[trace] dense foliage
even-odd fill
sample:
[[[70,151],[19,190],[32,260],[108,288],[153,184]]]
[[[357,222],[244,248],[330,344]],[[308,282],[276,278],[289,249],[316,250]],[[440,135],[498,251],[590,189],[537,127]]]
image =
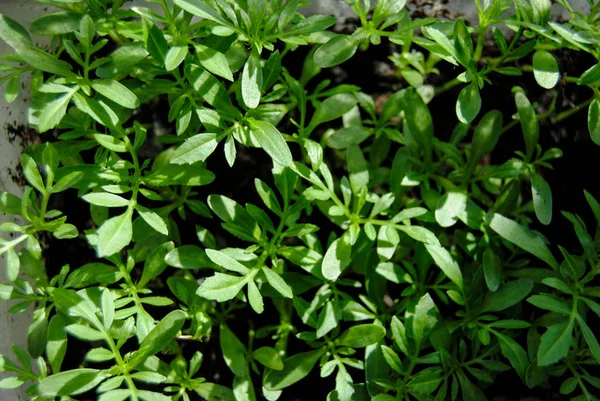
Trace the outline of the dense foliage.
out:
[[[26,387],[31,400],[122,400],[292,400],[300,386],[312,386],[316,400],[485,400],[485,390],[493,381],[520,382],[530,388],[549,387],[577,400],[598,400],[600,347],[593,329],[600,314],[599,202],[583,192],[597,221],[585,221],[566,210],[561,215],[572,223],[580,245],[571,250],[548,242],[531,224],[552,224],[552,191],[543,175],[562,151],[539,146],[539,120],[559,121],[587,108],[590,137],[600,146],[600,63],[576,77],[562,76],[553,53],[563,48],[600,58],[600,1],[589,0],[590,14],[575,13],[566,0],[556,1],[572,16],[568,22],[550,22],[551,0],[475,0],[479,15],[478,27],[468,27],[463,20],[412,19],[403,0],[351,1],[359,26],[352,34],[334,33],[335,17],[301,15],[298,0],[151,0],[151,7],[129,7],[120,0],[42,0],[62,10],[43,15],[31,24],[29,32],[53,37],[49,49],[37,48],[27,30],[8,17],[0,15],[0,36],[16,53],[1,56],[0,69],[8,102],[17,98],[23,74],[32,74],[29,122],[46,140],[23,151],[22,167],[27,183],[21,196],[0,191],[0,211],[19,218],[1,224],[0,254],[5,255],[8,284],[0,284],[0,300],[12,300],[12,313],[35,309],[25,349],[14,346],[14,355],[0,356],[0,370],[10,374],[0,382],[2,388]],[[357,86],[320,79],[323,73],[384,42],[397,45],[390,57],[405,88],[388,96],[381,105]],[[524,88],[514,86],[512,110],[486,112],[480,91],[501,76],[518,77],[529,74],[557,100],[556,86],[577,85],[591,88],[592,98],[570,109],[559,110],[555,102],[541,114]],[[241,154],[272,161],[272,175],[254,180],[257,204],[243,204],[226,195],[243,177],[231,174],[226,165],[211,168],[211,160],[222,158],[232,167]],[[73,241],[88,243],[94,260],[83,265],[45,265],[42,237],[54,248]],[[428,107],[431,99],[459,86],[454,120],[437,120]],[[72,191],[89,210],[86,224],[73,225],[74,206],[54,209],[52,199]],[[501,160],[488,157],[507,130],[521,129],[523,141],[508,143],[515,155]],[[167,129],[159,130],[143,113],[158,106],[169,116]],[[435,88],[430,78],[449,62],[455,78]],[[295,54],[307,54],[298,73],[285,62]],[[451,138],[437,137],[435,127],[455,125]],[[485,38],[494,38],[497,57],[485,54]],[[203,187],[217,181],[224,193],[210,193]]]

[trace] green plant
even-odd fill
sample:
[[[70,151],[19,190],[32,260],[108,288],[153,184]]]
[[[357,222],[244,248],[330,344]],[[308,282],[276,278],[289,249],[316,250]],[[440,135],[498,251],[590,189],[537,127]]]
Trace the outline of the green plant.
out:
[[[35,308],[25,350],[14,346],[15,358],[0,355],[0,371],[12,373],[0,382],[2,389],[25,385],[32,400],[56,399],[143,400],[276,400],[318,368],[323,379],[335,373],[327,400],[485,400],[485,388],[499,378],[522,381],[529,388],[548,386],[549,377],[560,378],[560,392],[577,400],[597,400],[600,347],[591,326],[600,314],[598,275],[600,205],[588,192],[584,193],[597,220],[586,223],[574,214],[562,213],[573,225],[582,250],[551,246],[532,226],[534,219],[547,226],[553,219],[552,193],[543,173],[562,151],[539,145],[540,121],[560,122],[588,106],[590,138],[600,145],[600,67],[596,64],[579,77],[561,76],[552,51],[567,49],[600,57],[597,26],[600,3],[590,0],[590,14],[574,13],[567,1],[557,1],[572,15],[568,23],[549,22],[550,0],[476,0],[480,25],[469,28],[463,20],[411,19],[403,0],[351,1],[360,25],[351,36],[332,32],[335,17],[302,17],[297,0],[157,0],[152,7],[124,8],[121,0],[42,1],[62,9],[34,20],[30,32],[53,37],[49,51],[36,47],[26,30],[8,17],[0,15],[0,37],[16,51],[0,59],[7,101],[15,101],[23,73],[32,73],[30,122],[47,140],[24,150],[22,166],[27,183],[22,196],[0,192],[0,211],[20,217],[19,223],[5,222],[0,227],[13,238],[0,240],[10,284],[0,285],[1,300],[15,300],[12,313]],[[351,60],[355,54],[385,42],[399,46],[392,60],[409,87],[392,94],[381,108],[360,87],[318,79],[322,70]],[[573,84],[590,88],[594,95],[582,104],[561,111],[555,99],[541,115],[523,87],[514,87],[514,119],[505,125],[501,110],[483,111],[481,91],[498,77],[532,74],[542,88]],[[272,163],[271,176],[254,179],[256,205],[203,189],[211,183],[236,188],[236,177],[210,163],[222,155],[229,166],[234,166],[241,151],[259,159],[265,151]],[[80,266],[45,266],[40,235],[63,241],[85,241],[94,252],[94,261]],[[461,85],[455,105],[457,123],[449,140],[435,135],[434,125],[449,124],[433,116],[427,103]],[[73,226],[69,213],[53,208],[52,199],[67,191],[74,192],[89,209],[92,228]],[[490,163],[487,157],[513,126],[521,129],[524,143],[512,157]],[[213,344],[217,336],[220,349],[209,350],[233,375],[232,381],[206,381],[224,370],[211,371],[193,345]],[[161,134],[140,115],[158,102],[168,103],[168,131]],[[456,77],[435,88],[427,79],[446,63],[456,66]],[[62,368],[75,338],[89,343],[76,367]],[[299,77],[289,72],[284,61],[309,47]],[[492,58],[483,52],[487,33],[491,31],[500,55]]]

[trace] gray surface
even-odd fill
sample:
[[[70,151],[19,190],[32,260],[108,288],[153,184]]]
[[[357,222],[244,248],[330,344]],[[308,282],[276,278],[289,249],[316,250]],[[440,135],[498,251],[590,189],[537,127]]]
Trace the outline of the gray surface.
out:
[[[13,169],[19,164],[21,148],[20,138],[9,144],[6,128],[7,125],[26,123],[27,119],[28,96],[25,89],[13,104],[7,104],[4,98],[2,88],[0,99],[0,190],[18,194],[22,194],[22,189],[12,181],[9,169]],[[0,353],[14,360],[11,347],[15,343],[25,348],[27,332],[31,318],[31,307],[29,313],[11,314],[6,311],[12,303],[0,300]],[[46,5],[36,3],[30,0],[23,1],[17,0],[0,0],[0,13],[4,14],[26,26],[35,18],[45,12]],[[23,389],[5,390],[0,388],[0,401],[19,401],[25,399]],[[5,257],[0,255],[0,281],[5,282]],[[0,54],[13,53],[11,49],[0,39]],[[0,212],[0,222],[10,221],[16,221],[13,216],[6,216]],[[33,39],[40,43],[46,43],[45,39],[37,37]],[[5,377],[4,373],[0,373],[0,378]],[[28,82],[24,82],[25,86],[28,87]],[[6,238],[5,234],[0,234]]]

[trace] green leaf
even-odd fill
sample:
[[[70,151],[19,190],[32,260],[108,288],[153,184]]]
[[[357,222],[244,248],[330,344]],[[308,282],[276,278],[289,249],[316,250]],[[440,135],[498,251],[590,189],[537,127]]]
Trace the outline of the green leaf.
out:
[[[245,285],[247,281],[246,277],[233,276],[216,272],[215,275],[206,279],[199,287],[196,293],[199,296],[208,299],[215,300],[219,302],[224,302],[233,299]]]
[[[471,84],[462,89],[459,95],[456,105],[456,111],[459,121],[465,124],[471,123],[477,116],[481,108],[481,97],[479,91],[479,89],[475,83],[471,83]]]
[[[101,371],[96,369],[83,368],[81,369],[76,369],[58,373],[49,376],[39,382],[38,389],[41,394],[47,397],[52,397],[72,395],[83,393],[97,386],[106,376]]]
[[[325,352],[324,348],[296,354],[284,360],[284,368],[281,370],[270,370],[265,373],[263,377],[263,384],[266,389],[271,391],[276,390],[281,390],[301,380],[309,374],[315,364]]]
[[[497,110],[492,110],[484,115],[476,127],[471,144],[471,153],[469,161],[469,167],[470,171],[474,170],[476,166],[484,156],[492,151],[495,147],[502,132],[502,126],[503,122],[502,113]]]
[[[340,64],[348,60],[354,55],[358,47],[358,45],[354,43],[348,35],[338,35],[329,40],[329,41],[318,48],[313,57],[316,64],[322,68],[329,68]]]
[[[269,284],[278,292],[283,296],[287,298],[292,298],[293,296],[292,288],[287,284],[281,276],[271,269],[267,267],[263,266],[262,270],[266,277]]]
[[[439,246],[440,242],[433,232],[424,227],[413,225],[400,225],[395,228],[403,232],[415,240],[423,243],[429,245]]]
[[[551,311],[557,313],[565,315],[570,315],[571,311],[571,307],[562,299],[558,297],[546,294],[540,294],[538,295],[534,295],[528,298],[527,301],[537,307],[543,309]]]
[[[273,125],[266,121],[258,120],[251,118],[248,121],[254,137],[260,145],[271,157],[276,162],[283,166],[288,166],[292,164],[293,160],[289,147],[282,135]]]
[[[114,194],[103,192],[99,192],[95,193],[90,193],[81,197],[88,203],[104,207],[123,207],[128,206],[130,201],[120,196]]]
[[[404,324],[395,316],[393,316],[391,322],[391,328],[394,341],[396,345],[405,355],[409,356],[409,347],[406,336],[406,330]]]
[[[529,366],[529,360],[526,352],[514,339],[496,331],[492,331],[498,339],[503,355],[507,358],[520,377],[525,381],[526,372]]]
[[[341,346],[347,346],[353,348],[360,348],[376,343],[384,337],[386,332],[385,328],[379,325],[373,324],[363,324],[351,327],[341,334],[336,341]]]
[[[427,250],[433,259],[435,263],[453,283],[457,285],[462,291],[463,287],[463,278],[461,270],[457,263],[446,249],[436,244],[424,244]]]
[[[412,378],[407,384],[408,388],[415,393],[420,394],[426,395],[430,394],[436,390],[443,381],[443,372],[441,368],[437,367],[430,367],[421,371]]]
[[[211,262],[203,249],[193,245],[185,245],[170,251],[165,257],[165,262],[170,266],[183,269],[200,269],[206,267],[211,266]]]
[[[40,35],[58,35],[65,34],[77,31],[80,26],[81,14],[70,12],[57,12],[43,15],[34,20],[30,26],[30,30],[33,34]]]
[[[166,256],[173,250],[174,246],[173,242],[166,242],[155,249],[154,249],[146,259],[144,263],[142,274],[137,284],[138,288],[143,288],[153,279],[157,277],[167,268]]]
[[[557,362],[561,359],[567,356],[571,344],[574,320],[570,318],[567,322],[556,324],[549,326],[547,331],[541,336],[541,341],[538,349],[537,358],[537,362],[539,366],[547,366]]]
[[[433,131],[434,129],[432,117],[428,107],[423,100],[420,94],[413,88],[406,89],[406,91],[402,100],[406,124],[408,128],[410,139],[414,141],[425,155],[426,160],[430,159],[433,148]]]
[[[308,131],[312,131],[315,127],[323,123],[334,120],[341,117],[355,107],[358,102],[355,95],[347,93],[340,93],[327,98],[318,105],[312,118],[309,124]]]
[[[199,63],[211,73],[233,82],[233,75],[226,57],[223,53],[217,51],[212,48],[199,44],[194,44]]]
[[[552,54],[545,50],[537,50],[533,56],[533,60],[534,76],[538,84],[545,89],[551,89],[559,82],[560,75],[558,63]]]
[[[39,48],[31,46],[21,47],[15,49],[24,61],[34,67],[42,71],[53,74],[66,77],[73,77],[74,75],[71,71],[71,65],[61,60]]]
[[[99,93],[116,103],[126,108],[135,109],[140,106],[140,102],[136,95],[125,86],[117,81],[108,79],[101,80],[96,80],[92,81],[92,88]]]
[[[0,191],[0,212],[13,215],[21,215],[21,204],[22,202],[20,198],[8,192]]]
[[[317,323],[316,328],[316,337],[320,338],[324,336],[335,328],[336,328],[339,323],[340,318],[340,314],[336,312],[336,308],[333,301],[329,300],[325,305],[319,314]]]
[[[600,346],[596,338],[594,332],[590,328],[585,321],[581,316],[577,314],[576,318],[584,338],[588,346],[591,353],[598,363],[600,363]]]
[[[284,368],[284,364],[278,351],[273,348],[265,346],[257,349],[253,352],[253,357],[262,364],[267,367],[274,370],[281,370]]]
[[[578,85],[589,85],[594,83],[600,80],[600,63],[598,63],[586,70],[580,77],[577,82]]]
[[[420,298],[418,303],[411,310],[407,310],[406,315],[410,322],[412,322],[409,327],[412,326],[412,331],[413,339],[419,343],[419,344],[426,340],[436,325],[439,319],[439,313],[435,304],[431,296],[427,293]]]
[[[12,103],[17,98],[19,93],[21,89],[21,83],[20,74],[19,74],[12,77],[8,82],[5,88],[5,93],[4,91],[5,98],[7,103]]]
[[[168,165],[152,173],[144,178],[144,182],[148,185],[152,186],[161,187],[171,185],[194,186],[200,186],[210,184],[215,178],[214,173],[198,166],[192,165],[179,166],[175,165]]]
[[[169,233],[167,225],[162,217],[155,212],[138,204],[134,207],[138,212],[144,221],[151,227],[158,232],[164,235],[168,235]]]
[[[492,229],[502,237],[507,240],[549,264],[553,269],[558,269],[558,263],[546,245],[543,239],[535,232],[523,226],[516,222],[497,213],[491,213],[486,218],[487,222]]]
[[[259,105],[261,97],[261,90],[263,83],[263,79],[262,68],[260,62],[260,57],[257,51],[253,50],[250,56],[245,64],[242,72],[241,83],[242,97],[245,104],[248,108],[254,109]]]
[[[486,248],[483,254],[483,269],[486,282],[487,286],[490,291],[495,292],[499,287],[502,277],[502,262],[500,258],[495,253],[492,248]]]
[[[248,297],[249,302],[252,308],[256,313],[261,314],[264,310],[264,305],[263,298],[258,288],[253,280],[249,280],[247,285]]]
[[[348,171],[350,172],[350,182],[352,190],[355,194],[359,193],[360,189],[367,186],[369,181],[369,177],[368,164],[365,159],[361,149],[358,145],[350,145],[347,149],[346,155]]]
[[[164,63],[166,71],[171,71],[177,68],[184,60],[188,53],[188,46],[186,45],[184,46],[174,46],[169,49],[166,54]]]
[[[336,281],[342,271],[347,267],[350,262],[351,256],[351,247],[347,235],[343,235],[343,236],[333,241],[324,256],[322,264],[322,273],[325,278],[332,281]]]
[[[208,382],[202,382],[204,383],[194,384],[193,390],[201,397],[209,401],[235,401],[234,395],[231,389],[223,386]]]
[[[35,311],[34,316],[34,320],[29,326],[27,338],[27,347],[30,354],[33,358],[41,357],[47,345],[48,323],[48,315],[45,309],[43,307]]]
[[[181,329],[187,317],[186,313],[180,310],[176,310],[171,312],[160,321],[148,334],[140,344],[139,349],[133,353],[128,363],[131,368],[135,367],[146,360],[147,358],[156,354],[166,347],[174,338]]]
[[[592,139],[595,144],[600,145],[600,103],[598,99],[594,99],[591,103],[588,109],[588,128],[590,135]]]
[[[21,159],[21,163],[23,170],[23,172],[28,182],[39,192],[44,193],[45,191],[45,186],[35,161],[32,157],[27,154],[22,154]]]
[[[126,143],[110,135],[104,134],[92,134],[91,136],[102,146],[112,151],[117,152],[124,153],[122,152],[127,152],[127,148]]]
[[[212,8],[203,2],[196,0],[174,0],[175,5],[176,4],[184,10],[192,14],[205,19],[218,23],[219,25],[230,26],[230,24],[224,19]]]
[[[552,193],[549,185],[543,177],[536,173],[532,173],[531,178],[531,185],[534,208],[537,217],[540,222],[545,225],[551,224],[552,216]]]
[[[144,36],[144,40],[146,49],[150,55],[160,63],[164,64],[167,52],[168,52],[168,43],[163,34],[162,30],[145,18],[143,20]]]
[[[111,218],[103,223],[101,227],[97,231],[98,241],[97,243],[98,253],[100,257],[109,256],[119,252],[131,242],[133,231],[132,220],[132,209],[128,209],[125,213]]]
[[[496,312],[504,310],[518,303],[526,297],[527,297],[533,288],[534,284],[532,280],[523,278],[506,283],[496,291],[487,295],[482,305],[482,312]]]
[[[528,98],[526,96],[522,91],[517,91],[515,94],[515,101],[519,116],[520,124],[522,128],[524,138],[526,147],[526,160],[530,160],[533,155],[538,142],[539,134],[539,123],[537,119],[536,113]]]
[[[211,249],[206,249],[206,254],[213,262],[222,267],[228,270],[232,271],[237,272],[243,275],[249,272],[248,268],[230,256],[223,253],[219,251]]]
[[[241,376],[243,377],[248,375],[248,369],[246,361],[246,356],[247,352],[246,348],[226,324],[221,324],[220,327],[220,338],[219,338],[222,354],[225,361],[230,370],[237,376]]]
[[[25,28],[15,21],[1,14],[0,15],[0,38],[6,42],[9,46],[16,50],[16,49],[20,47],[33,46],[33,43],[29,34]]]
[[[214,151],[218,145],[217,136],[216,134],[208,133],[204,133],[195,135],[187,139],[173,154],[171,158],[171,163],[180,164],[191,164],[200,161],[205,161]]]

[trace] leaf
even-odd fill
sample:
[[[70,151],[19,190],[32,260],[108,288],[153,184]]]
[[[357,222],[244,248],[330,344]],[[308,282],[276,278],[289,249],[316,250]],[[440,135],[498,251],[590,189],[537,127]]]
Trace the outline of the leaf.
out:
[[[106,148],[115,152],[121,152],[119,153],[127,152],[127,148],[126,143],[110,135],[102,134],[92,134],[91,136],[102,146]]]
[[[174,46],[169,49],[166,54],[164,63],[166,71],[171,71],[177,68],[184,60],[187,55],[189,50],[187,45],[183,46]]]
[[[249,302],[252,308],[256,313],[261,314],[264,310],[264,305],[263,298],[258,288],[253,280],[250,280],[247,285],[248,297]]]
[[[497,291],[487,295],[482,305],[482,312],[496,312],[504,310],[518,303],[526,297],[527,297],[533,288],[534,284],[532,280],[523,278],[509,282],[500,287]]]
[[[516,341],[509,337],[496,331],[492,331],[498,339],[503,355],[507,358],[519,376],[525,381],[526,372],[529,366],[529,360],[526,352]]]
[[[351,58],[355,53],[358,47],[348,35],[339,35],[332,38],[327,42],[318,48],[314,55],[314,61],[320,68],[329,68],[340,64]]]
[[[18,197],[8,192],[0,191],[0,212],[13,215],[21,215],[21,206],[22,200]]]
[[[471,144],[471,154],[469,160],[469,170],[473,172],[476,166],[486,154],[490,153],[495,147],[502,132],[503,117],[501,112],[497,110],[492,110],[484,115],[476,127]]]
[[[600,145],[600,103],[598,99],[594,99],[591,103],[588,109],[588,128],[590,135],[592,139],[595,144]]]
[[[217,140],[217,134],[198,134],[189,138],[180,146],[176,149],[171,158],[171,163],[180,164],[191,164],[200,161],[205,161],[215,150],[219,143]]]
[[[341,117],[355,107],[358,102],[355,95],[347,93],[339,93],[328,98],[321,102],[317,107],[309,124],[308,130],[311,131],[317,126],[323,123],[334,120]]]
[[[318,349],[294,355],[284,360],[284,368],[281,370],[270,370],[265,373],[263,377],[263,384],[267,390],[280,390],[290,386],[295,383],[301,380],[309,374],[315,364],[321,357],[325,353],[325,349]]]
[[[425,341],[437,324],[439,316],[439,313],[435,304],[431,296],[427,293],[420,298],[418,303],[415,305],[413,310],[407,310],[406,315],[409,320],[412,331],[413,339],[419,343],[419,344]]]
[[[143,19],[144,37],[145,47],[149,54],[160,63],[164,64],[167,52],[168,52],[168,43],[163,34],[162,30],[145,18]]]
[[[0,38],[6,42],[9,46],[16,50],[17,47],[33,46],[33,42],[27,30],[18,23],[12,19],[1,14],[0,15]]]
[[[96,80],[92,81],[92,88],[99,93],[116,103],[126,108],[135,109],[140,106],[140,102],[136,95],[125,86],[117,81],[108,79],[101,80]]]
[[[359,193],[360,189],[367,186],[369,181],[369,177],[368,164],[365,159],[361,149],[358,145],[350,145],[347,149],[346,156],[347,166],[350,173],[350,183],[352,190],[355,194]]]
[[[218,23],[219,25],[230,26],[215,10],[203,2],[195,0],[174,0],[175,5],[176,4],[184,10],[192,14],[205,19]]]
[[[336,328],[339,322],[340,318],[339,313],[336,313],[336,308],[333,301],[329,300],[325,305],[321,311],[319,315],[316,327],[316,337],[320,338],[324,336],[335,328]]]
[[[211,249],[206,249],[206,254],[213,262],[222,267],[228,270],[234,271],[239,273],[243,275],[249,272],[249,269],[230,256],[223,253],[219,251]]]
[[[558,64],[556,60],[552,54],[545,50],[537,50],[533,56],[533,60],[534,76],[538,84],[545,89],[552,89],[558,82],[560,75]]]
[[[233,75],[226,57],[223,53],[217,51],[209,47],[199,44],[194,44],[199,63],[211,73],[217,75],[230,81],[233,81]]]
[[[246,284],[246,278],[244,277],[235,276],[219,273],[215,273],[214,276],[208,278],[201,284],[196,293],[199,296],[208,299],[215,300],[219,302],[224,302],[233,299]]]
[[[105,221],[97,231],[98,240],[97,245],[99,258],[100,257],[110,256],[118,252],[119,252],[131,242],[133,232],[132,217],[132,212],[129,208],[125,213],[111,218]]]
[[[215,177],[214,173],[198,166],[188,165],[183,166],[171,165],[167,165],[152,173],[144,178],[145,183],[151,186],[160,187],[171,185],[196,186],[207,185],[214,181]]]
[[[322,264],[322,273],[325,278],[332,281],[336,281],[342,271],[347,267],[350,262],[351,256],[351,246],[346,235],[345,235],[333,241],[324,256]]]
[[[558,297],[546,294],[539,294],[537,295],[533,295],[527,299],[527,303],[528,302],[537,307],[543,309],[551,311],[557,313],[565,315],[570,315],[571,311],[571,307],[562,299]]]
[[[167,267],[166,256],[173,250],[174,246],[173,242],[166,242],[154,249],[146,259],[144,263],[142,274],[137,284],[138,288],[143,288],[153,279],[159,276],[165,269]]]
[[[499,287],[502,277],[502,262],[501,260],[492,249],[488,247],[483,254],[483,266],[484,274],[487,286],[490,291],[495,292]]]
[[[430,367],[421,371],[417,374],[407,383],[407,387],[412,391],[418,394],[423,394],[425,395],[430,394],[436,390],[439,386],[443,380],[443,372],[441,368],[437,367]]]
[[[462,291],[463,287],[463,278],[461,270],[457,263],[446,249],[438,245],[432,244],[425,244],[425,247],[433,259],[435,263],[453,283],[457,285]]]
[[[90,193],[83,196],[82,195],[82,199],[91,204],[104,207],[124,207],[129,205],[130,201],[120,196],[111,193],[101,192],[97,192],[95,193]]]
[[[289,147],[282,135],[273,125],[266,121],[258,120],[251,118],[248,121],[254,137],[260,145],[271,157],[276,162],[283,166],[290,166],[293,161]]]
[[[169,252],[165,257],[165,262],[170,266],[183,269],[199,269],[205,267],[211,266],[211,262],[203,249],[193,245],[185,245],[169,251]]]
[[[273,348],[265,346],[255,350],[252,356],[262,364],[267,367],[274,370],[281,370],[285,367],[278,351]]]
[[[379,325],[373,324],[363,324],[351,327],[341,334],[336,341],[341,346],[347,346],[353,348],[362,348],[376,343],[384,337],[386,332],[385,328]]]
[[[534,208],[537,217],[540,222],[545,225],[551,224],[552,216],[552,195],[550,187],[546,180],[540,175],[534,172],[531,177],[531,185]]]
[[[424,227],[413,225],[400,225],[396,227],[396,229],[403,232],[415,240],[423,243],[427,245],[439,246],[440,242],[433,232]]]
[[[596,361],[600,363],[600,346],[596,338],[594,332],[590,328],[585,321],[580,315],[576,315],[577,321],[578,323],[584,338],[588,346],[591,353],[596,360]]]
[[[260,57],[257,51],[253,50],[250,56],[244,66],[241,79],[241,88],[243,101],[248,108],[254,109],[259,105],[261,97],[261,90],[263,83],[263,79],[262,68],[260,64]]]
[[[287,284],[281,276],[271,269],[267,267],[263,266],[262,270],[266,277],[269,284],[279,293],[286,298],[292,298],[293,296],[292,288]]]
[[[229,328],[227,325],[221,323],[220,328],[220,338],[219,338],[221,350],[225,361],[230,370],[237,376],[244,377],[248,375],[248,369],[246,361],[246,348]]]
[[[43,307],[35,311],[34,316],[34,320],[29,327],[27,337],[27,348],[31,356],[35,358],[41,357],[47,345],[48,325],[48,315],[45,309]]]
[[[135,208],[146,223],[156,231],[164,235],[168,235],[169,233],[167,225],[163,219],[163,218],[153,211],[138,204]]]
[[[423,100],[420,94],[413,88],[408,88],[402,100],[406,124],[408,128],[410,139],[414,141],[425,155],[426,160],[430,159],[433,148],[433,131],[434,129],[432,117],[428,107]]]
[[[96,369],[83,368],[81,369],[75,369],[54,374],[45,378],[39,382],[38,389],[41,394],[47,397],[53,397],[79,394],[89,390],[97,386],[106,376],[101,371]]]
[[[21,75],[19,74],[14,76],[10,79],[6,85],[4,94],[6,102],[10,104],[16,100],[20,91],[21,87]]]
[[[208,382],[202,382],[204,383],[194,384],[193,390],[201,397],[209,401],[235,401],[235,398],[231,389],[220,385]]]
[[[520,124],[522,129],[526,147],[526,159],[530,160],[533,155],[538,142],[539,134],[539,122],[538,122],[535,110],[526,96],[522,91],[517,91],[515,94],[515,101],[519,116]]]
[[[536,233],[512,220],[505,217],[497,213],[491,213],[486,218],[487,222],[492,229],[502,237],[512,243],[544,261],[556,270],[560,266],[546,245],[543,239]]]
[[[479,91],[479,89],[475,83],[471,83],[471,84],[462,89],[459,94],[456,106],[456,111],[459,121],[465,124],[471,123],[477,116],[481,108],[481,97]]]
[[[568,355],[571,342],[574,323],[573,319],[569,319],[567,322],[556,324],[549,326],[547,331],[541,336],[541,341],[538,349],[537,358],[537,362],[539,366],[547,366],[557,362]]]
[[[580,77],[577,82],[578,85],[589,85],[596,82],[600,80],[600,63],[598,63],[586,70]]]
[[[128,363],[131,368],[135,367],[146,360],[147,358],[156,354],[166,347],[174,338],[181,329],[187,317],[186,313],[180,310],[176,310],[171,312],[167,315],[151,330],[140,344],[139,349],[133,353]]]
[[[38,169],[37,165],[33,158],[27,154],[22,154],[21,159],[21,163],[23,170],[23,172],[28,182],[39,192],[44,193],[45,191],[45,186],[40,173]]]
[[[34,20],[31,24],[29,30],[36,35],[58,35],[70,33],[78,30],[80,26],[81,14],[70,12],[57,12],[43,15]]]

